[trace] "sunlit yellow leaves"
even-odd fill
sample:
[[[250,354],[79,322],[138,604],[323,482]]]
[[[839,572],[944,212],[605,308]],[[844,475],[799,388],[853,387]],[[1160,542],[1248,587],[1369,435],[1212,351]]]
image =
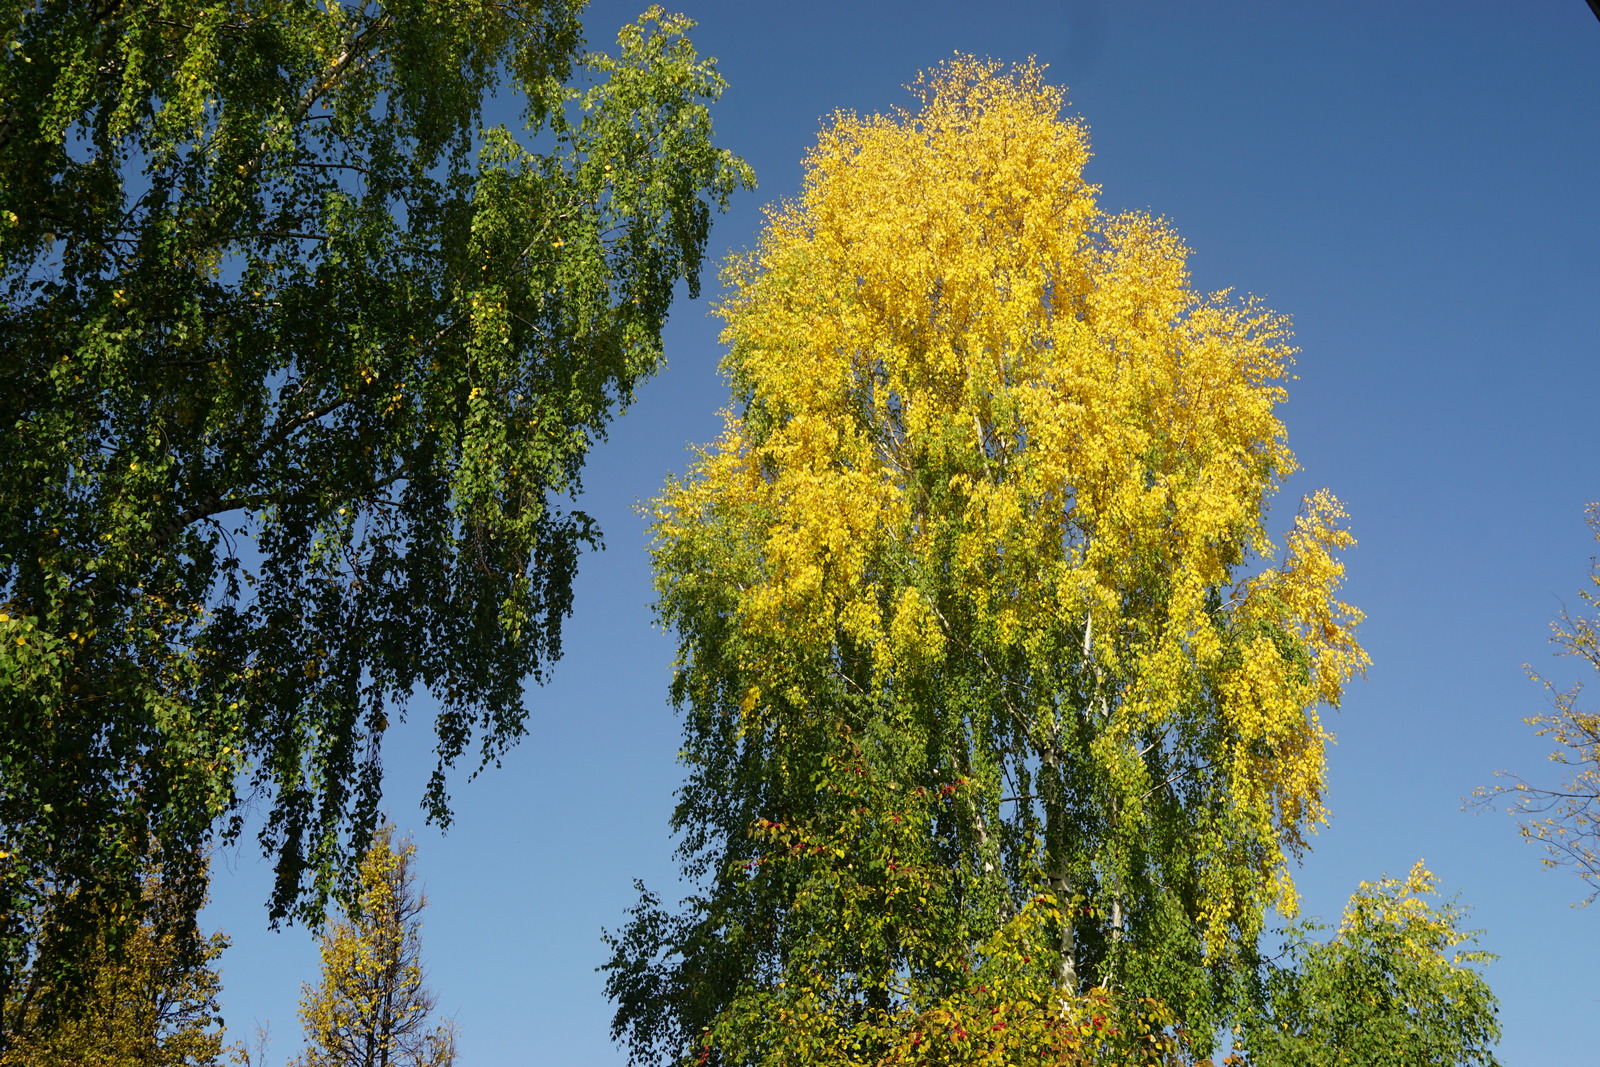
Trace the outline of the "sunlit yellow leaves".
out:
[[[1430,957],[1470,939],[1471,935],[1456,929],[1452,914],[1441,913],[1423,897],[1436,893],[1438,880],[1419,859],[1404,879],[1384,878],[1376,882],[1362,882],[1349,903],[1340,925],[1340,933],[1346,935],[1358,929],[1388,926],[1405,931],[1408,951],[1420,958]]]
[[[412,863],[416,848],[408,841],[394,842],[392,826],[384,828],[361,863],[357,907],[326,934],[321,943],[322,983],[303,986],[300,1009],[308,1046],[297,1067],[342,1067],[354,1063],[390,1064],[394,1067],[449,1067],[454,1058],[454,1025],[427,1026],[436,999],[424,986],[418,915],[427,902],[417,891]]]
[[[1088,654],[1129,680],[1122,706],[1139,726],[1158,726],[1211,677],[1221,683],[1241,752],[1288,739],[1310,761],[1269,792],[1290,833],[1319,814],[1320,758],[1313,704],[1332,703],[1364,660],[1351,635],[1359,614],[1331,598],[1343,572],[1332,552],[1349,544],[1336,501],[1319,493],[1290,534],[1286,565],[1234,587],[1240,565],[1272,552],[1262,521],[1267,497],[1294,464],[1275,413],[1288,373],[1287,321],[1253,302],[1197,295],[1189,288],[1183,242],[1158,218],[1101,215],[1081,172],[1089,153],[1082,124],[1058,118],[1062,95],[1028,66],[1007,75],[995,64],[959,58],[923,80],[924,108],[870,119],[841,113],[811,152],[803,195],[772,212],[760,248],[729,269],[728,370],[751,403],[720,444],[660,502],[658,532],[666,543],[689,536],[686,526],[743,503],[761,511],[762,574],[740,593],[742,625],[806,647],[841,636],[870,649],[881,671],[925,655],[945,641],[936,622],[904,615],[911,588],[884,581],[886,555],[940,556],[944,592],[977,605],[1003,647],[1021,646],[1042,629],[1084,625],[1098,606],[1109,636]],[[1239,626],[1282,626],[1306,662],[1285,663],[1272,639]],[[1211,604],[1218,589],[1230,589],[1224,612]]]

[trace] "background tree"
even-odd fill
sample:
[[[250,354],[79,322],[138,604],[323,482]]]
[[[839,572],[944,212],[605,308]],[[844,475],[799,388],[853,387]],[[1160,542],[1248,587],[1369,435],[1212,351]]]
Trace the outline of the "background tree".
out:
[[[213,965],[229,942],[221,933],[202,939],[183,929],[192,919],[185,896],[172,894],[155,866],[144,876],[141,921],[128,936],[95,945],[86,963],[88,983],[75,994],[80,1000],[77,1012],[54,1012],[51,996],[37,985],[15,989],[4,1005],[3,1029],[9,1039],[0,1056],[0,1067],[212,1067],[224,1061],[226,1035],[219,1012],[220,978]],[[45,975],[34,970],[32,977],[40,982]]]
[[[438,764],[425,794],[430,819],[448,822],[445,771],[474,745],[482,766],[524,732],[524,685],[557,658],[578,553],[598,537],[586,515],[563,508],[589,446],[660,360],[660,331],[679,280],[693,296],[710,214],[751,172],[712,141],[707,106],[725,84],[683,35],[692,23],[654,8],[621,32],[615,56],[586,52],[580,39],[579,2],[179,0],[155,4],[14,0],[0,7],[0,411],[7,442],[0,497],[0,999],[44,968],[54,989],[104,929],[128,929],[149,842],[169,856],[194,856],[216,827],[240,834],[243,797],[260,799],[263,847],[277,858],[271,918],[319,920],[331,889],[354,870],[379,810],[381,740],[414,691],[435,697]],[[499,86],[519,97],[526,129],[481,128],[481,101]],[[200,899],[199,868],[166,865],[171,890]]]
[[[1350,901],[1336,935],[1324,943],[1311,938],[1318,925],[1305,923],[1291,930],[1284,962],[1265,969],[1266,1011],[1243,1016],[1244,1062],[1259,1067],[1385,1067],[1460,1067],[1498,1064],[1491,1050],[1500,1037],[1496,999],[1474,965],[1490,961],[1490,953],[1459,947],[1475,942],[1476,934],[1461,930],[1462,910],[1451,901],[1435,905],[1423,898],[1436,891],[1436,878],[1419,862],[1406,878],[1364,883]]]
[[[1600,713],[1582,710],[1577,704],[1584,685],[1581,681],[1564,690],[1525,665],[1531,676],[1552,694],[1555,712],[1527,718],[1526,722],[1558,746],[1549,759],[1567,768],[1568,778],[1553,788],[1533,784],[1515,775],[1501,774],[1511,779],[1511,783],[1477,791],[1479,804],[1506,802],[1519,820],[1523,836],[1543,844],[1548,854],[1544,861],[1549,866],[1572,865],[1592,888],[1585,904],[1600,896]],[[1574,614],[1564,608],[1552,628],[1558,655],[1576,657],[1600,673],[1600,601],[1595,590],[1600,588],[1600,561],[1591,560],[1591,588],[1578,590],[1585,608]],[[1589,505],[1588,521],[1600,541],[1600,502]]]
[[[427,902],[416,887],[412,863],[416,847],[408,840],[394,841],[392,827],[385,827],[376,837],[360,868],[360,892],[355,907],[323,936],[321,945],[322,981],[318,987],[304,986],[300,1012],[308,1046],[297,1067],[449,1067],[455,1056],[453,1023],[429,1026],[437,998],[425,987],[420,945],[420,914]]]
[[[1148,215],[1103,215],[1082,175],[1088,139],[1037,70],[958,58],[922,82],[922,107],[881,117],[836,116],[809,157],[802,196],[773,211],[758,248],[730,266],[726,363],[740,408],[722,436],[656,504],[659,613],[681,639],[673,696],[685,716],[686,780],[675,816],[686,873],[701,889],[676,913],[647,895],[614,945],[608,988],[635,1062],[686,1055],[715,1063],[1003,1062],[1011,1055],[1089,1056],[1050,1030],[1105,1031],[1134,1060],[1205,1053],[1252,961],[1264,909],[1295,907],[1288,866],[1322,812],[1324,734],[1316,714],[1366,662],[1351,632],[1360,615],[1338,600],[1341,509],[1325,492],[1308,499],[1278,555],[1264,528],[1267,499],[1295,465],[1276,415],[1290,358],[1286,320],[1256,303],[1192,292],[1180,239]]]

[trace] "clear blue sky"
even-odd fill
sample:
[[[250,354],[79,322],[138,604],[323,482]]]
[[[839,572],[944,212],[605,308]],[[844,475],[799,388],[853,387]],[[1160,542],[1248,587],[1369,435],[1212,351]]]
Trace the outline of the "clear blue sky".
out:
[[[1360,545],[1348,555],[1348,598],[1369,615],[1361,635],[1374,665],[1331,722],[1331,820],[1298,875],[1308,912],[1334,918],[1358,880],[1402,873],[1421,856],[1466,905],[1498,960],[1487,973],[1501,1000],[1506,1065],[1600,1064],[1600,907],[1574,910],[1584,887],[1570,871],[1547,872],[1506,816],[1464,814],[1461,799],[1503,767],[1546,776],[1545,748],[1519,720],[1546,707],[1523,662],[1571,675],[1550,653],[1547,623],[1581,584],[1596,549],[1581,514],[1600,489],[1600,23],[1582,0],[1369,1],[1313,4],[1263,0],[1119,0],[1064,2],[682,0],[701,52],[717,56],[731,88],[715,113],[720,141],[754,164],[761,186],[714,224],[710,260],[752,244],[761,204],[798,191],[801,157],[832,110],[878,111],[910,102],[902,85],[957,50],[1014,61],[1036,54],[1090,126],[1104,206],[1161,213],[1189,240],[1197,285],[1255,293],[1295,319],[1301,354],[1284,420],[1304,470],[1280,497],[1272,523],[1281,530],[1303,492],[1326,485],[1347,503]],[[705,301],[678,304],[667,337],[668,364],[591,460],[584,506],[603,521],[609,549],[586,559],[556,681],[532,695],[531,733],[500,769],[455,789],[459,821],[446,837],[422,825],[417,802],[428,768],[425,705],[387,750],[390,812],[415,834],[430,899],[424,942],[434,989],[461,1026],[462,1066],[625,1063],[609,1041],[599,929],[621,925],[638,876],[670,897],[677,885],[666,824],[678,778],[676,719],[664,700],[673,642],[652,626],[644,527],[632,508],[685,463],[685,445],[713,437],[727,392],[714,371],[721,352]],[[220,858],[209,921],[235,938],[223,960],[226,1014],[235,1037],[270,1019],[275,1066],[299,1050],[298,984],[316,978],[316,947],[305,931],[265,932],[266,876],[248,851]],[[604,0],[585,16],[590,42],[604,47],[636,8]]]

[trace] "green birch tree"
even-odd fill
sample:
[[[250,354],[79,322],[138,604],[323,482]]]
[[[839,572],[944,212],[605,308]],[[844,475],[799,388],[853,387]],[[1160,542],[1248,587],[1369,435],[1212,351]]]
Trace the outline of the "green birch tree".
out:
[[[692,23],[652,7],[607,54],[584,48],[577,1],[11,0],[0,21],[0,539],[0,1000],[42,968],[65,990],[86,942],[133,928],[145,851],[191,857],[216,832],[237,837],[251,799],[277,872],[271,919],[319,921],[332,890],[350,877],[378,816],[381,743],[414,692],[436,699],[437,767],[424,793],[429,818],[449,822],[446,772],[461,759],[489,765],[524,732],[524,689],[556,660],[579,552],[598,541],[593,522],[561,502],[577,489],[585,452],[661,360],[660,332],[679,282],[693,295],[711,213],[751,172],[712,140],[708,108],[725,84],[684,35]],[[502,87],[516,98],[524,128],[482,127],[483,100]],[[174,863],[165,875],[195,905],[204,887],[198,866]]]

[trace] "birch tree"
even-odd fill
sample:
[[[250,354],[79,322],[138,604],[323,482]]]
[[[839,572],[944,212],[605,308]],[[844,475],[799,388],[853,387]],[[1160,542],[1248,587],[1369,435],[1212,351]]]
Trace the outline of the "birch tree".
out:
[[[1274,545],[1266,506],[1295,463],[1278,416],[1291,364],[1288,320],[1254,300],[1192,290],[1182,240],[1158,217],[1102,212],[1084,175],[1088,136],[1038,70],[958,57],[918,82],[919,106],[882,116],[835,115],[809,155],[800,197],[771,210],[758,246],[728,267],[724,364],[735,394],[724,432],[654,504],[659,614],[681,643],[672,696],[683,715],[686,778],[674,818],[686,874],[700,889],[676,910],[646,892],[627,927],[613,936],[608,988],[633,1059],[726,1064],[1159,1062],[1205,1050],[1250,965],[1266,908],[1295,909],[1291,866],[1324,813],[1324,711],[1366,662],[1353,634],[1360,613],[1338,599],[1343,510],[1326,491],[1310,495]]]
[[[654,8],[620,32],[610,53],[584,47],[577,0],[528,3],[479,0],[163,0],[14,0],[0,5],[0,474],[0,999],[44,968],[54,989],[107,930],[128,930],[149,843],[179,858],[243,833],[246,797],[259,803],[261,846],[276,862],[271,919],[319,923],[335,889],[348,886],[380,810],[381,745],[416,693],[435,700],[436,769],[415,787],[431,820],[448,824],[450,768],[493,764],[525,732],[525,682],[542,680],[559,654],[579,553],[598,544],[594,523],[571,507],[587,450],[661,360],[660,333],[678,282],[693,296],[710,217],[750,170],[713,142],[708,108],[725,84],[685,36],[692,23]],[[483,101],[498,88],[521,121],[484,128]],[[202,879],[168,864],[171,885],[198,901]]]

